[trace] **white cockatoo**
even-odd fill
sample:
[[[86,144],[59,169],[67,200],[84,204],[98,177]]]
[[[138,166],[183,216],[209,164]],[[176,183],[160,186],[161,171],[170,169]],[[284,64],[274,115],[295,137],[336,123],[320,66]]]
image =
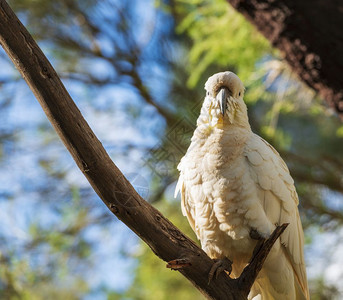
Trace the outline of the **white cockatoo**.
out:
[[[210,77],[205,84],[206,94],[190,147],[178,166],[180,175],[176,190],[176,195],[180,190],[181,196],[182,210],[200,241],[204,251],[213,259],[228,259],[232,261],[232,275],[237,278],[250,260],[257,241],[253,238],[252,231],[264,238],[268,238],[278,224],[289,223],[288,227],[274,245],[265,262],[249,294],[249,299],[282,300],[309,299],[309,294],[303,253],[304,241],[303,231],[297,207],[299,203],[293,180],[285,163],[275,149],[261,137],[253,133],[249,124],[246,105],[243,100],[244,86],[240,79],[232,72],[221,72]]]

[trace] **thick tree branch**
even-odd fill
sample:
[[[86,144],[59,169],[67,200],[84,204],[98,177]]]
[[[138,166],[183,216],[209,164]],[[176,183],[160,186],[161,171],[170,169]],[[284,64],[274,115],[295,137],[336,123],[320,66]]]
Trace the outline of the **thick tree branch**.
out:
[[[208,284],[208,274],[214,262],[198,246],[181,232],[158,211],[138,195],[131,185],[111,160],[100,142],[84,119],[51,65],[33,39],[4,0],[0,0],[0,43],[32,90],[53,126],[81,170],[99,196],[110,210],[114,214],[147,243],[155,254],[166,262],[181,257],[186,257],[192,266],[179,271],[187,278],[207,297],[211,299],[246,299],[247,289],[239,289],[238,279],[233,280],[221,273],[217,279]],[[256,275],[252,275],[252,283],[258,272],[254,271]]]
[[[240,12],[259,29],[264,36],[269,39],[274,46],[281,50],[290,65],[303,81],[322,95],[332,108],[333,106],[342,119],[343,117],[343,78],[341,75],[343,67],[343,58],[342,54],[343,50],[343,23],[342,12],[343,6],[341,0],[329,0],[325,1],[319,0],[276,0],[272,1],[268,0],[228,0],[231,5]]]

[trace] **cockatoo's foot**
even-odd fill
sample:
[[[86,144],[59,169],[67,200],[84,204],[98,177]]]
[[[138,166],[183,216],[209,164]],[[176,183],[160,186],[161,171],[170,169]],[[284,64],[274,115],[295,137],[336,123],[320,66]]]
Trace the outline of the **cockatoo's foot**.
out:
[[[226,257],[225,257],[221,259],[213,259],[214,263],[209,273],[209,279],[208,283],[210,283],[212,281],[214,274],[217,279],[218,277],[218,276],[221,272],[225,271],[226,272],[230,275],[232,270],[232,261],[231,261]]]
[[[256,229],[251,229],[251,230],[249,234],[251,239],[257,240],[257,243],[254,249],[253,254],[251,259],[258,253],[262,246],[265,240]]]
[[[168,262],[166,266],[166,267],[172,269],[170,270],[175,270],[182,269],[186,267],[188,267],[192,265],[187,258],[182,258],[180,259],[176,259]]]
[[[251,229],[249,234],[251,239],[258,240],[262,240],[263,238],[259,232],[255,229]]]

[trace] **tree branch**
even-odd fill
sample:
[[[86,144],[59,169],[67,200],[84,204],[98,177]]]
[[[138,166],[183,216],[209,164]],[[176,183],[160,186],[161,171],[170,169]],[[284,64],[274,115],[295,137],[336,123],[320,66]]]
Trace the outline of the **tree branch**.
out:
[[[102,200],[110,210],[114,214],[146,242],[155,254],[166,262],[180,257],[186,257],[192,266],[179,271],[191,282],[209,299],[246,299],[247,291],[239,288],[237,281],[222,273],[208,285],[208,274],[214,262],[196,244],[181,232],[157,210],[141,198],[124,176],[111,160],[100,142],[94,134],[73,101],[53,68],[33,39],[4,0],[0,0],[0,42],[14,64],[30,87],[56,131],[71,154],[78,166]],[[250,284],[257,277],[258,269],[251,277]],[[261,259],[267,255],[267,251]]]
[[[341,75],[341,71],[343,67],[343,59],[341,54],[343,51],[343,35],[342,2],[339,0],[330,0],[326,1],[316,0],[290,0],[286,1],[282,0],[256,0],[252,1],[248,0],[227,0],[232,6],[240,12],[253,24],[254,24],[263,35],[270,40],[273,46],[281,50],[292,69],[305,83],[318,92],[325,98],[329,105],[333,107],[343,120],[343,80]]]

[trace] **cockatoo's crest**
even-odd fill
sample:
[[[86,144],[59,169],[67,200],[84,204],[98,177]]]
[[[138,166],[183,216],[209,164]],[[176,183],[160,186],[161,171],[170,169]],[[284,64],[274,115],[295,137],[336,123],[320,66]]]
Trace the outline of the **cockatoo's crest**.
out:
[[[243,100],[244,90],[244,86],[239,77],[230,71],[218,73],[210,77],[205,84],[206,96],[203,106],[206,113],[218,123],[225,122],[225,118],[229,123],[241,126],[249,126],[247,114],[247,108]]]

